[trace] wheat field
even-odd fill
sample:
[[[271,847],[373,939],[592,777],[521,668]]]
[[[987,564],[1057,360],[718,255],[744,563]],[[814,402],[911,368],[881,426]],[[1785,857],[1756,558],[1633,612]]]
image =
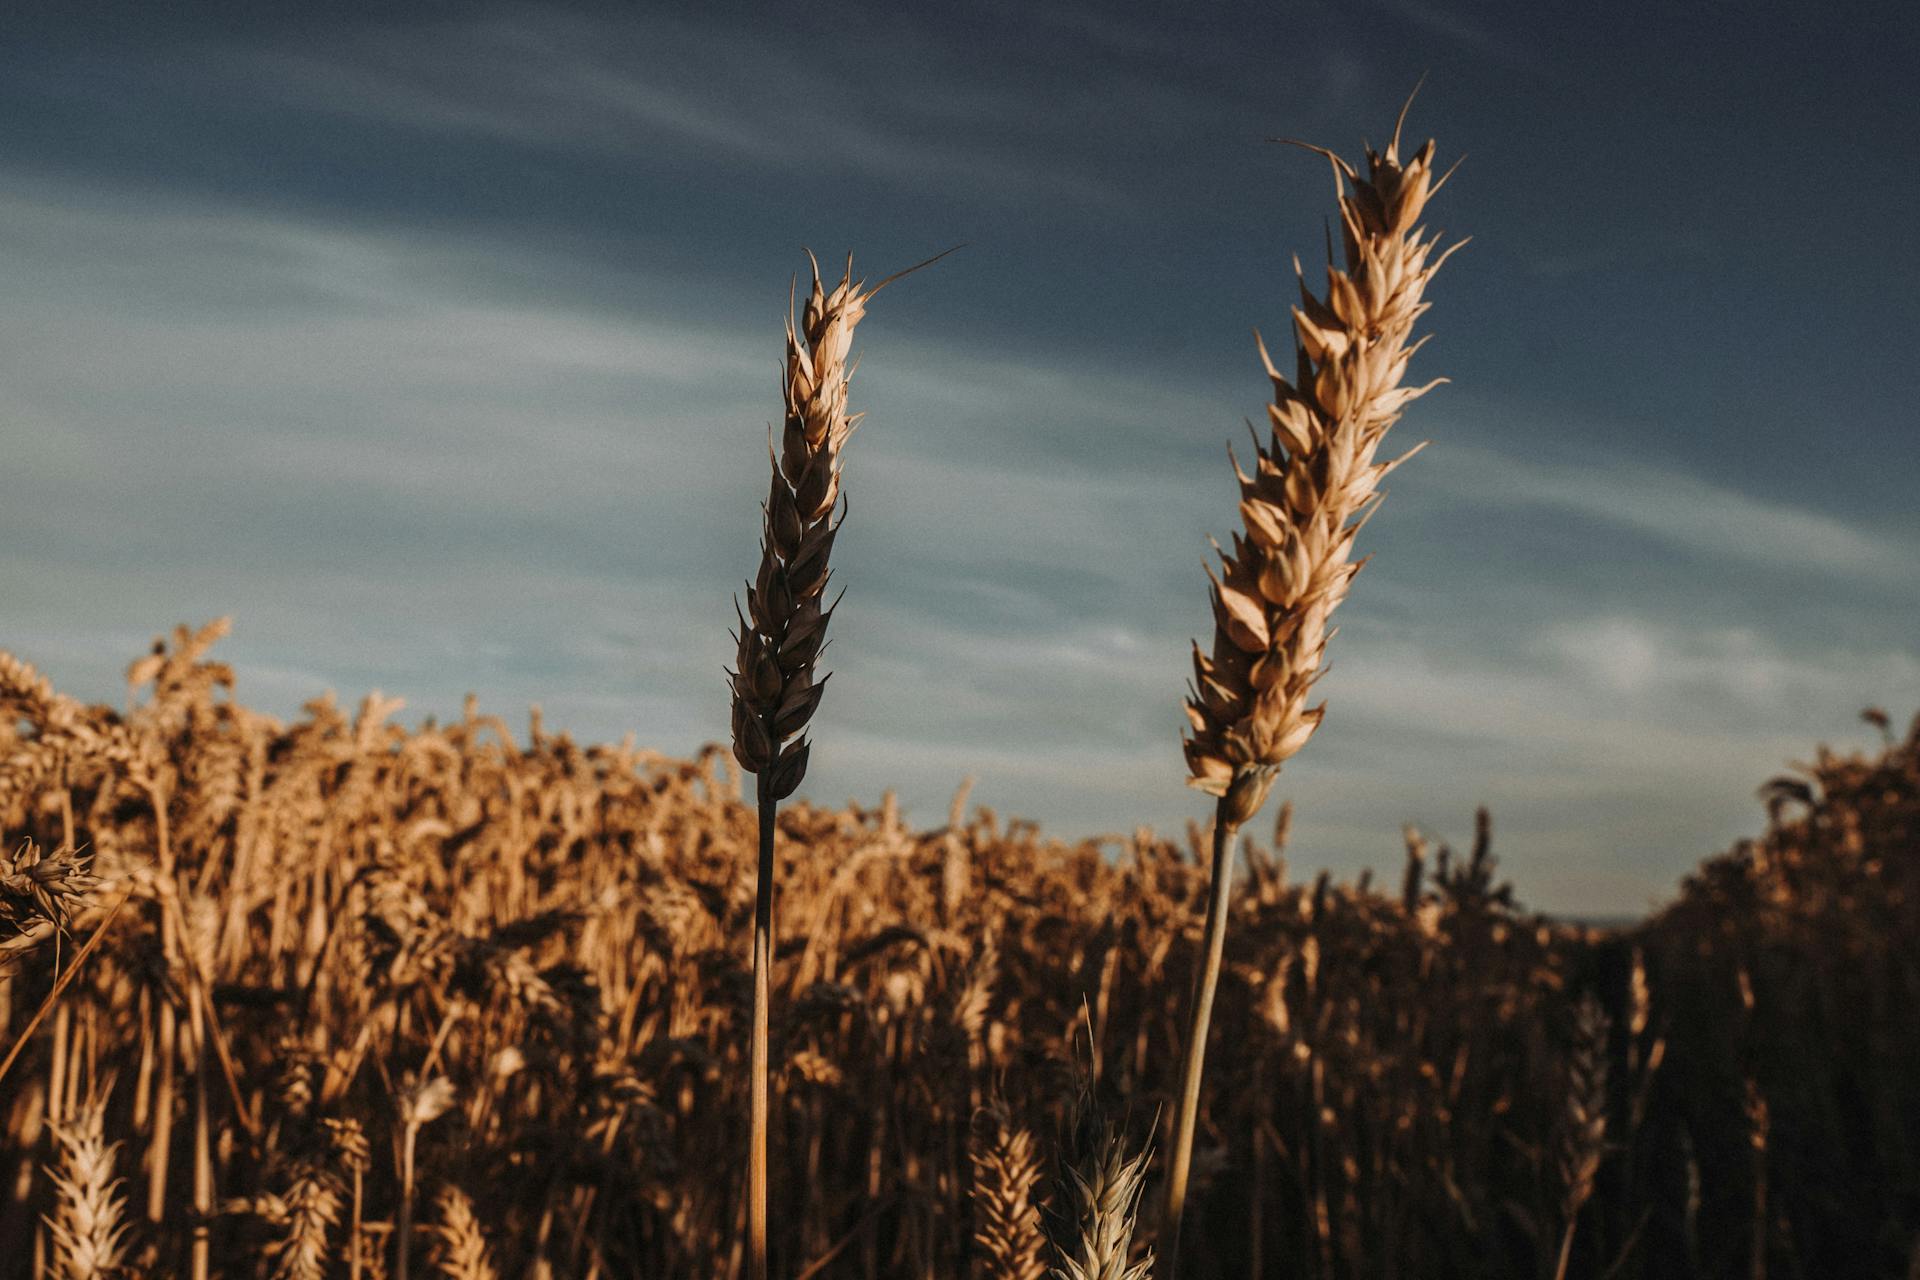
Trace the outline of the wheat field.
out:
[[[287,725],[246,710],[210,649],[218,626],[177,635],[131,671],[140,700],[128,716],[63,698],[29,667],[0,658],[6,768],[0,774],[7,1073],[0,1083],[8,1275],[729,1276],[739,1271],[755,816],[725,753],[684,761],[468,716],[406,732],[377,694],[351,712],[323,699]],[[1818,756],[1806,776],[1776,781],[1768,834],[1700,866],[1673,907],[1629,931],[1596,931],[1530,916],[1498,874],[1485,823],[1472,850],[1433,849],[1411,832],[1399,887],[1292,881],[1274,841],[1248,841],[1228,939],[1185,1243],[1188,1274],[1210,1276],[1549,1275],[1566,1240],[1572,1276],[1821,1275],[1823,1258],[1862,1259],[1859,1275],[1906,1275],[1916,1253],[1916,936],[1920,936],[1920,727],[1873,757]],[[1172,1098],[1206,883],[1203,833],[1065,845],[957,798],[946,827],[909,831],[891,808],[782,811],[779,871],[787,930],[774,965],[772,1266],[781,1276],[1048,1275],[1041,1205],[1073,1213],[1074,1165],[1112,1161],[1098,1127],[1139,1151]],[[1152,1192],[1141,1197],[1140,1245],[1155,1228]]]
[[[1394,142],[1334,171],[1344,254],[1294,312],[1294,368],[1263,359],[1275,396],[1213,592],[1213,648],[1196,651],[1185,765],[1216,811],[1186,831],[1064,842],[955,797],[944,827],[911,830],[892,801],[829,811],[798,795],[827,678],[817,674],[847,437],[853,332],[875,290],[818,276],[786,335],[785,424],[767,501],[759,570],[737,617],[731,745],[688,760],[504,722],[471,700],[458,721],[403,727],[400,702],[372,693],[351,711],[325,696],[287,722],[248,709],[216,651],[228,623],[177,629],[129,666],[124,710],[65,697],[43,673],[0,651],[0,1274],[39,1277],[583,1277],[973,1280],[1244,1278],[1920,1276],[1920,862],[1920,720],[1865,756],[1828,753],[1764,787],[1766,834],[1705,860],[1658,916],[1613,929],[1542,917],[1500,873],[1487,812],[1463,851],[1406,830],[1398,885],[1288,874],[1289,807],[1258,817],[1276,775],[1328,713],[1309,700],[1387,463],[1375,450],[1420,389],[1405,382],[1426,285],[1446,255],[1420,223],[1436,179],[1431,142],[1403,160]]]

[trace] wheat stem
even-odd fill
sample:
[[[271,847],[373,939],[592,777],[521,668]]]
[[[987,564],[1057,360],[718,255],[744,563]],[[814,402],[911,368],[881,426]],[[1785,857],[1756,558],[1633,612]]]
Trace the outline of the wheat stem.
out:
[[[418,1126],[410,1122],[403,1129],[402,1146],[402,1183],[397,1225],[394,1269],[393,1273],[397,1280],[407,1280],[409,1272],[409,1255],[411,1243],[413,1206],[415,1187],[415,1161]]]
[[[762,771],[757,780],[759,838],[753,949],[753,1003],[750,1054],[750,1130],[748,1212],[748,1258],[750,1280],[767,1280],[767,1206],[769,1101],[768,1097],[770,994],[773,939],[774,843],[777,802],[772,796],[771,775]]]
[[[1196,1129],[1208,1031],[1223,958],[1231,886],[1230,865],[1234,833],[1229,799],[1222,797],[1217,805],[1213,837],[1210,895],[1203,942],[1204,957],[1193,1001],[1193,1012],[1182,1067],[1180,1093],[1168,1177],[1160,1254],[1164,1261],[1165,1280],[1175,1280],[1178,1268],[1178,1249],[1189,1178],[1192,1146]]]
[[[1384,152],[1367,151],[1365,173],[1319,147],[1335,168],[1345,267],[1329,262],[1325,297],[1316,296],[1300,277],[1301,305],[1294,309],[1296,371],[1289,377],[1274,367],[1263,342],[1259,349],[1274,391],[1269,444],[1256,440],[1253,472],[1234,466],[1240,485],[1243,529],[1221,553],[1221,572],[1210,576],[1215,632],[1210,654],[1195,644],[1185,752],[1192,786],[1218,797],[1205,965],[1195,995],[1163,1225],[1167,1277],[1175,1275],[1208,1025],[1224,940],[1232,832],[1258,812],[1280,767],[1300,750],[1321,724],[1326,706],[1308,706],[1333,632],[1328,621],[1364,562],[1352,560],[1354,539],[1383,496],[1380,483],[1398,463],[1378,460],[1378,449],[1404,407],[1427,388],[1402,386],[1410,360],[1421,344],[1411,338],[1426,284],[1445,259],[1418,223],[1434,183],[1431,140],[1403,164],[1398,123]]]
[[[189,987],[188,994],[194,1053],[193,1097],[193,1154],[192,1199],[194,1218],[191,1239],[190,1263],[192,1280],[208,1280],[211,1257],[211,1215],[214,1187],[207,1079],[208,1075],[206,1025],[202,1010],[202,993],[196,984]]]

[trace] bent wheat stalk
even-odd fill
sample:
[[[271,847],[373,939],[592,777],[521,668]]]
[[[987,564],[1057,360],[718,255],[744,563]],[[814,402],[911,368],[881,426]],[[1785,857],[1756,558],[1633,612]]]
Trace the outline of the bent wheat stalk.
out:
[[[1419,342],[1410,341],[1425,287],[1446,257],[1418,222],[1438,183],[1432,177],[1433,141],[1402,164],[1398,152],[1405,109],[1384,152],[1367,151],[1365,176],[1335,154],[1315,147],[1334,167],[1344,244],[1344,269],[1328,263],[1326,296],[1316,297],[1300,272],[1301,305],[1293,309],[1297,368],[1291,380],[1275,368],[1263,342],[1258,347],[1276,396],[1268,408],[1272,442],[1259,445],[1252,475],[1236,466],[1243,524],[1216,577],[1209,571],[1215,631],[1211,655],[1194,646],[1194,679],[1186,705],[1191,731],[1184,744],[1191,785],[1218,798],[1213,834],[1210,896],[1176,1115],[1160,1250],[1169,1280],[1175,1275],[1209,1023],[1224,950],[1234,832],[1258,811],[1280,766],[1300,749],[1322,721],[1324,705],[1308,706],[1309,693],[1321,674],[1329,620],[1362,564],[1351,559],[1355,537],[1382,497],[1380,482],[1400,462],[1375,461],[1382,440],[1406,404],[1431,388],[1400,385]]]
[[[852,279],[850,258],[840,282],[828,291],[813,261],[811,287],[797,328],[789,305],[783,378],[785,414],[780,453],[773,458],[769,496],[764,511],[761,561],[755,582],[747,588],[747,610],[738,617],[736,670],[731,670],[733,754],[744,769],[757,775],[759,836],[753,957],[754,989],[750,1053],[750,1143],[748,1165],[748,1255],[750,1280],[765,1280],[767,1261],[768,1032],[773,948],[774,829],[777,807],[804,779],[811,745],[802,733],[821,701],[827,678],[815,679],[815,666],[834,607],[824,604],[830,553],[844,515],[837,519],[843,450],[860,417],[847,410],[852,337],[870,299],[889,283],[945,254],[884,279],[870,290]]]

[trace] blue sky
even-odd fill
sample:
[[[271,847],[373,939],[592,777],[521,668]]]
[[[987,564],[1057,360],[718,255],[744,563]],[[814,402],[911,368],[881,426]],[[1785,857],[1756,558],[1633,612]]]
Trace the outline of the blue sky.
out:
[[[405,696],[408,717],[456,714],[466,690],[514,721],[538,701],[552,726],[684,752],[725,734],[730,590],[752,569],[787,285],[807,246],[880,275],[963,240],[966,250],[882,294],[864,324],[838,575],[845,588],[807,794],[831,804],[897,787],[912,817],[934,824],[966,774],[978,800],[1067,836],[1181,826],[1208,806],[1182,786],[1179,707],[1189,638],[1208,629],[1202,560],[1236,518],[1225,448],[1267,396],[1250,331],[1284,340],[1293,255],[1317,263],[1331,194],[1324,165],[1263,138],[1296,135],[1354,153],[1426,74],[1409,130],[1466,161],[1432,217],[1473,242],[1436,281],[1419,376],[1450,376],[1395,432],[1433,446],[1397,475],[1333,645],[1326,726],[1277,784],[1297,804],[1296,864],[1394,869],[1403,822],[1460,839],[1484,802],[1523,898],[1556,911],[1632,912],[1664,897],[1693,862],[1760,825],[1754,787],[1820,741],[1865,745],[1859,708],[1920,709],[1918,247],[1909,230],[1920,195],[1920,19],[1892,5],[1455,5],[1389,0],[1335,5],[561,6],[13,5],[0,20],[0,640],[76,694],[118,701],[124,664],[172,623],[232,614],[241,699],[284,716],[324,688]]]

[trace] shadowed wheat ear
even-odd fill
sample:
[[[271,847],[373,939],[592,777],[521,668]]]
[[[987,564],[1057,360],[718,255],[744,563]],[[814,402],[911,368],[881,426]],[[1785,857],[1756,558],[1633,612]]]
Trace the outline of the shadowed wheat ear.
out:
[[[1013,1120],[1004,1103],[995,1100],[974,1121],[985,1142],[970,1155],[973,1172],[972,1195],[976,1229],[975,1234],[985,1280],[1045,1280],[1047,1270],[1043,1257],[1044,1242],[1035,1195],[1041,1172],[1032,1134]]]
[[[484,1233],[475,1214],[471,1200],[455,1185],[448,1183],[442,1189],[437,1199],[439,1222],[433,1254],[433,1263],[438,1274],[448,1280],[498,1280]]]
[[[1584,993],[1574,1011],[1573,1039],[1566,1067],[1566,1098],[1557,1136],[1557,1162],[1563,1189],[1563,1229],[1554,1280],[1564,1280],[1570,1263],[1572,1245],[1580,1212],[1592,1195],[1600,1166],[1606,1152],[1608,1112],[1608,1044],[1612,1022],[1592,992]]]
[[[1345,266],[1328,263],[1326,296],[1315,296],[1297,264],[1302,304],[1293,309],[1296,358],[1291,378],[1276,369],[1262,341],[1259,351],[1274,389],[1270,442],[1257,448],[1251,475],[1235,463],[1244,529],[1234,535],[1217,576],[1209,572],[1215,631],[1210,655],[1194,645],[1194,680],[1186,706],[1191,731],[1184,743],[1190,785],[1218,797],[1202,978],[1195,994],[1172,1151],[1161,1250],[1168,1280],[1175,1272],[1210,1011],[1221,965],[1234,831],[1258,811],[1280,766],[1300,749],[1320,724],[1325,707],[1308,705],[1322,671],[1330,618],[1362,564],[1352,557],[1355,536],[1382,497],[1381,481],[1401,460],[1377,461],[1378,448],[1405,406],[1433,386],[1403,387],[1426,286],[1447,256],[1419,222],[1434,191],[1432,140],[1403,163],[1398,156],[1405,109],[1384,152],[1367,149],[1365,174],[1329,150],[1309,146],[1334,166]]]
[[[748,1255],[750,1280],[765,1280],[767,1220],[768,1038],[773,916],[773,828],[776,808],[804,779],[811,746],[803,731],[820,703],[827,680],[814,674],[833,609],[824,603],[830,554],[844,516],[840,490],[843,451],[861,416],[848,412],[852,338],[869,300],[888,284],[945,254],[884,279],[870,290],[852,278],[851,257],[838,284],[827,288],[810,253],[813,280],[797,326],[790,296],[783,370],[784,422],[764,511],[760,565],[738,622],[736,669],[731,671],[733,754],[744,769],[757,775],[759,840],[753,956],[754,1000],[750,1055],[750,1145],[748,1167]]]
[[[1129,1262],[1150,1156],[1148,1149],[1133,1153],[1121,1129],[1097,1117],[1087,1116],[1081,1120],[1083,1150],[1059,1180],[1050,1235],[1057,1262],[1051,1273],[1052,1280],[1146,1280],[1153,1272],[1153,1256],[1150,1251],[1137,1262]]]

